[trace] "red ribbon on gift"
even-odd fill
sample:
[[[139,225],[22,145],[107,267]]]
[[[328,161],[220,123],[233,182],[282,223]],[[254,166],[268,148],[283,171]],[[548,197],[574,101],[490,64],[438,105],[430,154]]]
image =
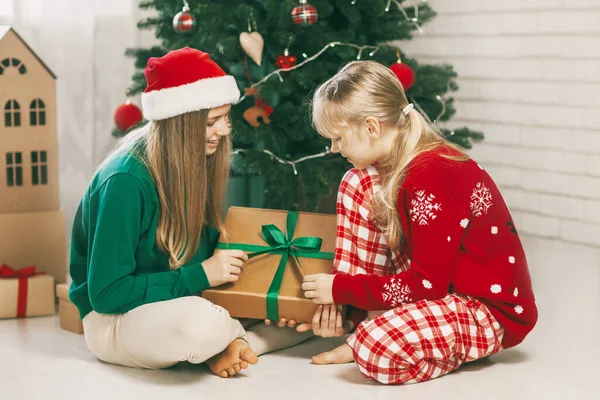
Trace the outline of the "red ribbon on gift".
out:
[[[28,282],[28,278],[37,275],[44,274],[35,272],[36,268],[35,266],[30,266],[17,270],[14,269],[5,264],[0,267],[0,279],[5,279],[18,278],[18,290],[17,313],[18,318],[26,316],[27,306]]]

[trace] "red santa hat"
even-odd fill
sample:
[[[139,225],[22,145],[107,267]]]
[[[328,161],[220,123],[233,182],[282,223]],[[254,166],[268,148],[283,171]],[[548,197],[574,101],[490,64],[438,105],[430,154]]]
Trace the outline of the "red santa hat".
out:
[[[149,121],[159,120],[202,109],[209,109],[239,101],[240,93],[234,77],[226,74],[221,67],[211,60],[209,54],[187,47],[171,51],[161,58],[150,58],[144,71],[147,83],[147,87],[141,97],[144,117]]]

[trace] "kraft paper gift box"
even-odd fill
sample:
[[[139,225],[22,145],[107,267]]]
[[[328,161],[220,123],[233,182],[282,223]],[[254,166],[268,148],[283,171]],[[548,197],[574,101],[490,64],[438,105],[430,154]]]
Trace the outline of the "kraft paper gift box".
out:
[[[51,315],[55,315],[55,304],[54,277],[43,273],[36,273],[34,266],[27,267],[19,270],[15,270],[5,264],[0,267],[0,318],[16,318]]]
[[[310,299],[306,299],[301,286],[305,275],[331,272],[336,238],[336,216],[332,215],[237,207],[231,207],[225,221],[227,242],[222,236],[216,249],[242,249],[251,257],[243,268],[238,281],[204,291],[202,297],[228,310],[231,316],[241,318],[266,319],[277,320],[281,317],[298,321],[311,321],[316,307]]]
[[[60,328],[78,334],[83,334],[83,327],[79,312],[75,305],[70,301],[68,296],[69,284],[60,284],[56,286],[57,295],[59,299],[59,308]]]

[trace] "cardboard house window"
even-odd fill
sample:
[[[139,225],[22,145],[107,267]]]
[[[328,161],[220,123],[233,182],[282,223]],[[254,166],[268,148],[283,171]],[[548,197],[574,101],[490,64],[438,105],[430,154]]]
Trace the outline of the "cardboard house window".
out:
[[[24,64],[19,60],[15,58],[4,58],[0,63],[0,75],[2,75],[3,74],[5,69],[12,66],[13,67],[17,68],[20,74],[24,74],[28,71],[27,70]]]
[[[32,177],[32,185],[46,185],[48,182],[47,151],[31,151],[31,163],[32,169],[31,173]]]
[[[34,99],[30,105],[30,125],[35,126],[39,125],[42,126],[46,124],[46,117],[45,106],[44,102],[40,99]]]
[[[11,126],[17,127],[21,125],[21,118],[20,107],[19,103],[15,100],[8,100],[5,105],[4,109],[5,111],[4,115],[4,119],[5,127],[13,127]]]
[[[12,153],[10,152],[6,154],[6,170],[7,186],[23,186],[22,177],[22,152],[16,152]]]

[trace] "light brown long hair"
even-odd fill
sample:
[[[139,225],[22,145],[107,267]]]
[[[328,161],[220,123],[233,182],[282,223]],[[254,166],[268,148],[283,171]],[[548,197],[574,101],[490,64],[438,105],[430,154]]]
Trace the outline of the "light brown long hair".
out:
[[[455,161],[463,161],[469,158],[461,148],[449,142],[430,127],[422,115],[414,109],[406,115],[402,111],[409,103],[400,82],[390,69],[379,63],[372,61],[355,61],[346,65],[334,76],[319,87],[313,96],[312,109],[313,123],[319,134],[327,138],[335,137],[334,131],[352,135],[368,116],[375,118],[390,132],[397,133],[393,147],[388,157],[377,165],[381,180],[381,189],[377,192],[372,206],[373,220],[387,237],[389,246],[394,250],[400,247],[404,238],[397,207],[398,195],[411,161],[421,153],[442,145],[457,149],[459,156],[445,156]]]
[[[231,141],[228,135],[222,138],[219,146],[213,155],[206,156],[206,128],[209,110],[200,110],[153,122],[130,133],[124,137],[117,147],[106,159],[121,151],[132,151],[148,168],[156,187],[160,206],[156,237],[157,244],[161,250],[168,254],[171,269],[176,269],[190,261],[198,249],[204,225],[210,225],[226,235],[222,215],[222,207],[224,203],[230,170]]]

